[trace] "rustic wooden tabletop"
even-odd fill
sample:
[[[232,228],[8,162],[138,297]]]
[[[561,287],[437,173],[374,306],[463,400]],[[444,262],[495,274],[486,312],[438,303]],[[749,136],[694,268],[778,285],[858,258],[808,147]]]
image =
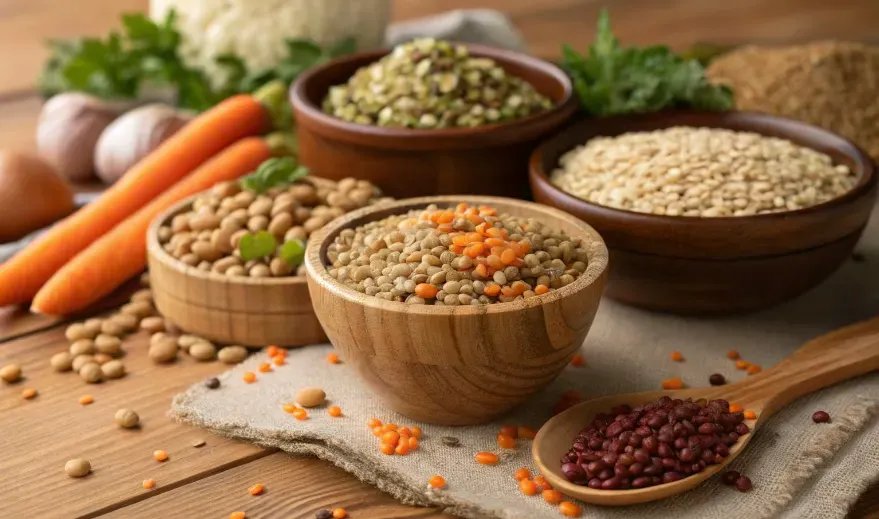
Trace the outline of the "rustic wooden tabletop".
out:
[[[12,308],[0,309],[0,365],[16,362],[24,369],[24,381],[0,391],[0,499],[5,516],[24,518],[158,517],[188,519],[226,516],[242,508],[252,517],[310,518],[320,508],[346,506],[356,519],[420,518],[452,518],[442,512],[399,504],[386,494],[317,459],[297,457],[214,436],[173,423],[165,416],[171,397],[193,383],[224,369],[217,363],[196,363],[188,358],[169,366],[156,366],[146,358],[147,336],[141,333],[126,340],[128,377],[108,384],[87,385],[76,376],[51,372],[47,358],[66,347],[63,322]],[[538,56],[554,58],[562,41],[583,49],[592,37],[595,17],[602,3],[611,6],[615,30],[624,41],[638,43],[664,42],[680,48],[695,41],[732,42],[783,42],[822,38],[875,39],[875,21],[879,19],[879,3],[874,0],[737,0],[616,0],[608,3],[595,0],[486,0],[477,4],[507,11]],[[103,33],[117,22],[119,13],[146,9],[147,0],[78,0],[1,0],[0,5],[0,147],[33,150],[35,120],[41,101],[32,86],[46,55],[43,42],[46,38]],[[395,19],[404,19],[473,5],[470,0],[395,0]],[[851,513],[851,518],[879,518],[879,482],[867,491]],[[64,462],[78,456],[92,461],[94,473],[84,480],[68,479],[63,470]],[[136,430],[120,430],[113,422],[114,412],[123,406],[137,410],[144,426]],[[124,291],[91,312],[106,311],[124,302]],[[247,495],[246,487],[258,482],[266,485],[266,494],[258,498]],[[150,454],[158,448],[169,452],[170,462],[158,464]],[[39,397],[25,401],[18,393],[27,386],[38,389]],[[147,492],[140,484],[143,479],[155,478],[158,487]],[[81,406],[77,399],[84,394],[94,395],[94,404]],[[201,437],[208,445],[195,449],[190,443]]]

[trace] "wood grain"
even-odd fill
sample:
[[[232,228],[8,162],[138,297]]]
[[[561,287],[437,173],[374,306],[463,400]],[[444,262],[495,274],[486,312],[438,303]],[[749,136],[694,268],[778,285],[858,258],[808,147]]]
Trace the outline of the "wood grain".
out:
[[[364,208],[338,218],[311,236],[305,259],[310,293],[317,315],[332,343],[347,363],[353,364],[364,382],[394,410],[413,419],[430,423],[453,425],[484,423],[514,407],[554,379],[581,346],[597,312],[607,273],[607,252],[603,242],[591,227],[565,213],[533,203],[495,197],[447,196],[416,198]],[[462,202],[472,205],[489,204],[502,214],[536,218],[552,230],[582,240],[589,254],[588,268],[574,283],[535,298],[507,303],[476,306],[443,306],[404,304],[380,299],[349,289],[331,277],[326,268],[328,247],[342,231],[433,204],[446,208]]]
[[[260,347],[269,345],[288,346],[301,346],[326,342],[326,337],[312,307],[305,279],[301,277],[262,278],[232,277],[191,267],[174,258],[163,249],[157,238],[159,227],[169,224],[175,215],[191,210],[192,198],[178,204],[156,220],[149,230],[147,239],[149,263],[154,297],[157,307],[163,315],[173,316],[173,321],[182,329],[221,343]]]
[[[847,380],[879,370],[879,317],[829,333],[812,340],[772,367],[760,373],[721,387],[694,388],[676,391],[653,391],[629,394],[614,395],[581,403],[555,416],[542,427],[535,439],[532,451],[537,466],[556,489],[589,503],[612,506],[628,505],[664,499],[692,489],[724,469],[745,449],[757,430],[776,412],[800,397]],[[570,449],[570,440],[599,413],[623,404],[635,406],[655,401],[664,396],[683,399],[687,398],[712,400],[719,399],[737,403],[757,414],[756,420],[744,420],[753,433],[742,436],[730,449],[729,454],[721,464],[708,466],[704,471],[675,482],[652,487],[616,491],[596,490],[569,482],[563,475],[558,461]]]
[[[0,348],[0,365],[14,362],[22,366],[25,379],[0,391],[0,411],[4,423],[0,454],[4,468],[0,475],[4,511],[18,517],[63,518],[91,516],[124,503],[150,497],[140,486],[143,479],[154,478],[163,486],[175,485],[267,454],[266,450],[244,443],[213,437],[195,429],[174,424],[165,416],[172,396],[191,384],[226,369],[219,363],[197,363],[188,357],[168,366],[156,366],[146,357],[147,337],[142,332],[125,340],[127,377],[99,384],[86,384],[77,374],[53,372],[48,363],[49,356],[68,347],[61,327],[3,344]],[[123,430],[113,423],[113,414],[122,407],[134,409],[140,416],[143,426],[137,430]],[[78,457],[89,459],[94,473],[83,479],[71,479],[63,471],[65,461]],[[169,452],[170,461],[160,464],[151,457],[156,448]],[[32,400],[24,400],[19,392],[26,387],[37,389],[40,395]],[[196,437],[205,437],[209,444],[199,450],[189,444]],[[87,407],[78,404],[79,396],[93,394],[95,402]],[[52,490],[48,499],[34,498],[34,489]]]
[[[246,511],[248,518],[314,519],[316,510],[345,507],[353,519],[453,519],[453,516],[431,509],[402,505],[389,495],[364,484],[342,470],[316,458],[293,457],[285,453],[276,453],[271,455],[156,496],[150,499],[103,516],[104,519],[128,519],[138,517],[161,517],[165,519],[189,519],[205,517],[227,517],[232,511]],[[264,484],[266,490],[262,496],[254,497],[247,494],[247,488],[256,483]],[[161,482],[156,489],[161,490]]]

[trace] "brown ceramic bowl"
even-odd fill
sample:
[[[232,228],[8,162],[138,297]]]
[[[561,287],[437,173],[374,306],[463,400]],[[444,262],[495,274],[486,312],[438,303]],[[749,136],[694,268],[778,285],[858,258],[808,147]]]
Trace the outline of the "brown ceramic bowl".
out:
[[[362,53],[338,59],[304,73],[291,87],[291,100],[296,116],[300,159],[315,175],[336,180],[349,176],[368,180],[379,186],[387,195],[399,198],[443,194],[466,193],[528,198],[527,160],[540,140],[558,129],[577,111],[578,103],[572,92],[572,85],[566,74],[553,64],[523,54],[482,46],[468,45],[473,55],[493,59],[510,73],[531,83],[536,90],[555,101],[555,106],[544,112],[513,121],[474,128],[426,130],[396,129],[350,123],[321,112],[321,104],[331,86],[345,83],[358,69],[380,59],[390,51],[384,50]]]
[[[567,365],[584,340],[597,311],[606,280],[607,250],[600,236],[585,223],[561,211],[529,202],[510,199],[470,195],[416,198],[366,207],[338,218],[310,237],[305,259],[309,290],[317,317],[344,362],[353,366],[364,382],[394,410],[410,418],[429,423],[459,425],[487,422],[517,405],[552,381]],[[585,274],[566,287],[539,296],[507,303],[478,306],[447,306],[415,305],[389,301],[361,293],[333,279],[327,271],[327,248],[343,230],[435,203],[449,206],[463,201],[470,204],[490,204],[503,213],[537,218],[550,228],[584,240],[588,244],[589,264]]]
[[[680,111],[590,119],[574,124],[541,144],[531,157],[530,178],[536,201],[570,212],[590,224],[604,237],[614,263],[608,287],[608,296],[625,303],[654,310],[688,314],[714,314],[752,311],[769,307],[800,295],[833,273],[850,255],[869,218],[876,193],[875,165],[869,157],[853,143],[835,134],[801,122],[763,114],[743,112],[690,112]],[[711,218],[660,216],[615,209],[590,203],[560,190],[546,176],[556,169],[562,154],[596,136],[613,136],[632,131],[650,131],[678,125],[723,128],[779,137],[830,155],[836,163],[845,164],[861,176],[856,188],[841,197],[803,210],[754,216]]]

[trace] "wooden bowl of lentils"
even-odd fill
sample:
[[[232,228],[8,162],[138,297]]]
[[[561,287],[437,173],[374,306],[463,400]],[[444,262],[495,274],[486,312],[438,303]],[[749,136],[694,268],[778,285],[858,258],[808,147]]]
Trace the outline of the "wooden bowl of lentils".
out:
[[[160,313],[184,331],[221,343],[260,347],[269,345],[298,346],[324,342],[326,337],[314,314],[306,285],[302,263],[306,244],[311,234],[333,219],[351,210],[382,201],[381,192],[369,182],[349,178],[336,182],[309,176],[291,185],[258,193],[243,188],[239,182],[226,182],[180,203],[158,218],[148,231],[148,260],[154,301]]]
[[[681,111],[590,119],[572,126],[543,143],[531,157],[530,181],[537,201],[566,211],[593,225],[605,239],[615,262],[608,288],[609,297],[638,307],[684,314],[722,314],[761,310],[798,296],[818,284],[849,259],[873,209],[876,192],[875,163],[852,142],[823,129],[789,119],[749,112],[706,113]]]
[[[530,198],[527,173],[528,156],[541,140],[562,126],[576,112],[578,104],[569,77],[555,65],[520,53],[476,45],[461,45],[433,39],[418,39],[389,50],[373,51],[340,58],[303,73],[292,86],[290,95],[296,118],[300,160],[318,176],[334,179],[349,175],[371,181],[389,195],[397,198],[464,193]]]
[[[316,233],[307,248],[305,260],[309,289],[318,319],[344,362],[351,364],[366,384],[394,410],[415,420],[439,424],[456,425],[484,423],[511,409],[554,379],[578,351],[595,317],[607,275],[607,250],[600,236],[587,224],[559,210],[537,204],[505,198],[465,195],[415,198],[373,206],[349,213]]]

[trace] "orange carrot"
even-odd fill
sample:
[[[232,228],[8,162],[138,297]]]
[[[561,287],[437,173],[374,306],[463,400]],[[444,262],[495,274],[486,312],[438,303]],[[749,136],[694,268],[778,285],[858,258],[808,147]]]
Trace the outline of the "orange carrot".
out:
[[[82,309],[111,292],[144,269],[146,262],[146,235],[148,227],[157,216],[184,198],[209,188],[218,182],[236,179],[255,169],[260,163],[271,157],[271,150],[262,138],[251,137],[240,140],[201,166],[188,176],[145,207],[100,238],[65,265],[43,286],[34,299],[32,309],[38,312],[53,315],[67,315]]]
[[[133,167],[98,199],[57,224],[10,260],[0,265],[0,306],[25,302],[33,298],[43,285],[65,264],[103,235],[154,199],[226,147],[247,136],[258,135],[269,128],[269,118],[266,110],[253,96],[239,95],[230,98],[197,117]]]

